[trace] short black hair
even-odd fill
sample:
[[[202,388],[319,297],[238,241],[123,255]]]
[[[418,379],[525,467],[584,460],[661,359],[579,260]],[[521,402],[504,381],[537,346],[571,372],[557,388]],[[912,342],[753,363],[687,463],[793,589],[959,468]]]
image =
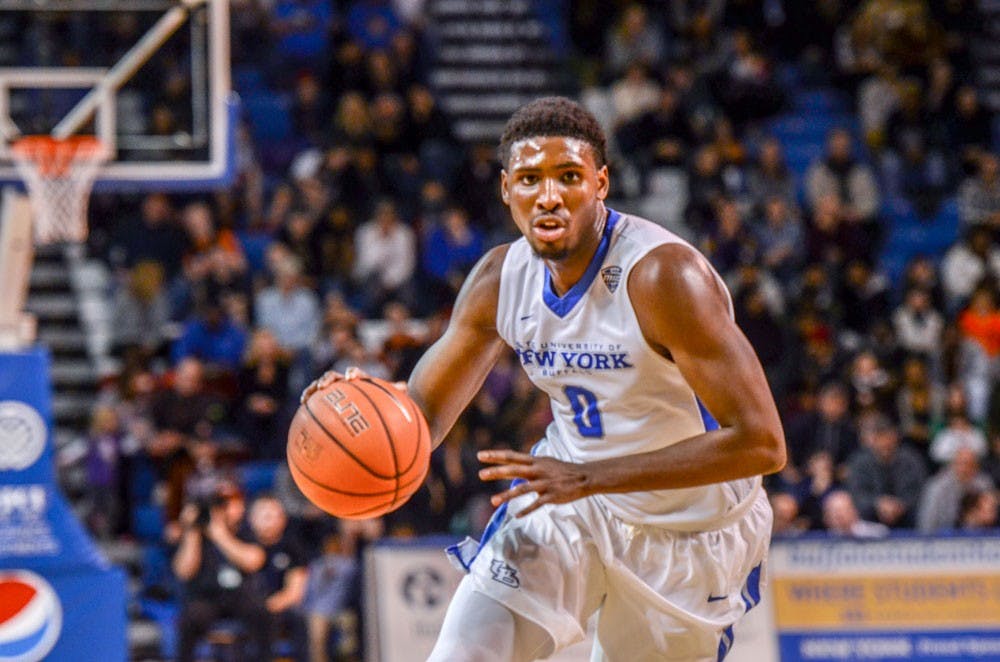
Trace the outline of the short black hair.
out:
[[[595,161],[598,169],[606,164],[606,138],[603,130],[594,116],[575,101],[565,97],[551,96],[537,99],[518,109],[510,118],[506,124],[500,140],[498,154],[501,164],[506,168],[510,155],[511,146],[514,142],[527,138],[541,136],[569,137],[585,141],[593,148]]]

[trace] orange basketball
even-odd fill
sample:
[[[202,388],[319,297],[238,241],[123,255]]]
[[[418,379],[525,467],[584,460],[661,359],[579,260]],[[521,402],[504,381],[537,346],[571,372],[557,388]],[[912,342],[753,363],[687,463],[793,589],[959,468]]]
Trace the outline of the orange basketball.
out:
[[[362,519],[382,515],[398,508],[421,486],[428,470],[430,455],[430,435],[425,417],[410,397],[389,383],[379,379],[367,377],[349,381],[339,379],[314,393],[298,408],[289,430],[287,456],[292,477],[303,494],[318,507],[334,516],[351,519]]]

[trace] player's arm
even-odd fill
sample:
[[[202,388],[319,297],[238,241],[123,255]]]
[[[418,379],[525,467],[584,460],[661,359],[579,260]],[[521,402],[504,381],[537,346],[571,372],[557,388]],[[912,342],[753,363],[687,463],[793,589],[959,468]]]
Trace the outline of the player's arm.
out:
[[[408,382],[408,392],[421,408],[428,420],[434,449],[441,443],[461,414],[479,390],[498,358],[504,344],[496,329],[496,316],[501,270],[508,246],[504,245],[491,250],[476,265],[466,280],[457,298],[451,320],[443,336],[430,347],[417,364]]]
[[[538,492],[539,499],[519,514],[525,514],[545,503],[561,503],[593,494],[685,488],[775,472],[785,464],[785,444],[778,413],[755,351],[730,317],[726,296],[702,257],[683,245],[666,245],[653,250],[631,272],[627,288],[644,335],[652,347],[675,362],[688,383],[721,427],[656,451],[582,464],[572,464],[505,451],[481,451],[480,460],[496,465],[480,472],[484,479],[526,478],[525,482],[493,498],[495,504],[528,492]]]

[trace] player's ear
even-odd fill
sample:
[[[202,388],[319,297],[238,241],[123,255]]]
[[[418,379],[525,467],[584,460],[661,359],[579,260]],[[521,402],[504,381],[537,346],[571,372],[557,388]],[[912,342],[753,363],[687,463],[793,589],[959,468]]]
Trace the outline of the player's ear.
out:
[[[609,190],[609,173],[607,165],[605,163],[597,172],[597,180],[598,186],[596,196],[598,199],[603,201],[607,198]]]
[[[502,200],[504,204],[509,206],[509,193],[507,188],[508,180],[508,176],[506,170],[502,170],[500,174],[500,191]]]

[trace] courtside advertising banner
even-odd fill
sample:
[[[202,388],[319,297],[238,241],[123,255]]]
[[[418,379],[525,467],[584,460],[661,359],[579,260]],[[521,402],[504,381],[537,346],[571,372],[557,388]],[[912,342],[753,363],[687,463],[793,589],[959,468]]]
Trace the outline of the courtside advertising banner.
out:
[[[53,466],[53,445],[51,431],[51,391],[49,381],[49,355],[42,349],[18,353],[0,353],[0,662],[114,662],[126,659],[126,625],[124,573],[108,565],[71,512],[56,484]]]
[[[434,646],[450,600],[463,576],[447,559],[444,548],[455,541],[451,538],[435,538],[400,543],[380,543],[368,550],[366,562],[366,619],[367,659],[371,662],[424,662]]]
[[[897,660],[932,660],[940,662],[967,660],[1000,660],[1000,536],[940,538],[906,537],[875,541],[815,540],[785,541],[772,545],[770,560],[774,613],[782,661]]]

